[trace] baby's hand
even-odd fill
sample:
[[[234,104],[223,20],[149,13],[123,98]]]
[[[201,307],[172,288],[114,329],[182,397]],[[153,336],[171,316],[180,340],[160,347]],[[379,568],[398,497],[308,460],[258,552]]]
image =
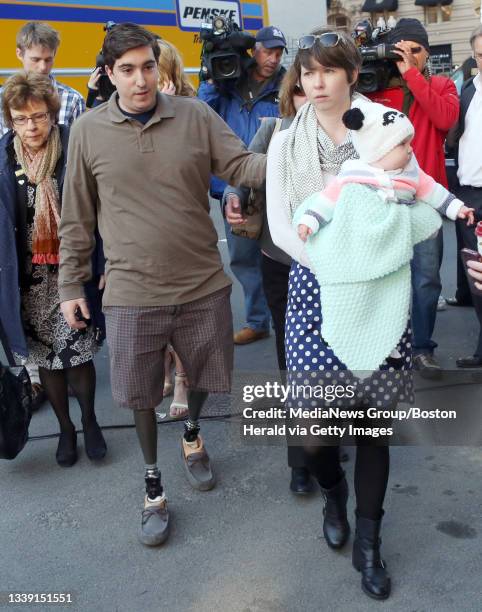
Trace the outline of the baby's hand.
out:
[[[473,208],[469,208],[465,206],[462,206],[459,210],[457,216],[460,219],[467,219],[467,225],[473,225],[475,221],[474,214],[474,210]]]
[[[305,242],[306,242],[308,236],[312,234],[313,230],[309,227],[308,226],[303,224],[299,224],[298,227],[298,234],[301,240]]]

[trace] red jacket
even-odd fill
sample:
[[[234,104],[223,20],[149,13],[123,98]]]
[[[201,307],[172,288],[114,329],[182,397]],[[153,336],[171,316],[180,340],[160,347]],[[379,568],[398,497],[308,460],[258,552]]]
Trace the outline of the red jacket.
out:
[[[409,113],[409,118],[415,127],[415,134],[412,145],[416,157],[420,167],[436,181],[447,187],[447,179],[445,167],[444,143],[449,129],[457,122],[459,113],[459,99],[455,85],[449,78],[441,76],[433,76],[427,81],[417,68],[411,68],[402,75],[414,97]],[[387,104],[387,97],[381,92],[368,96],[374,101]]]

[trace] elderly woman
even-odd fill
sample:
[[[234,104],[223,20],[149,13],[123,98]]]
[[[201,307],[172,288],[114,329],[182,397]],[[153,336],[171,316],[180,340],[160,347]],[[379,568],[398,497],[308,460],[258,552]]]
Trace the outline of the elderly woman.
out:
[[[11,129],[0,141],[0,285],[0,316],[11,347],[19,358],[27,358],[27,365],[38,365],[41,382],[59,422],[60,434],[56,456],[59,466],[72,466],[77,460],[76,430],[69,414],[68,385],[71,388],[81,407],[86,454],[93,460],[104,458],[106,445],[94,411],[96,375],[93,360],[96,345],[93,328],[78,331],[70,329],[61,313],[57,286],[59,257],[58,225],[60,221],[62,188],[67,156],[68,128],[55,124],[60,105],[58,96],[49,78],[39,74],[19,72],[7,80],[3,89],[2,102],[5,121]]]

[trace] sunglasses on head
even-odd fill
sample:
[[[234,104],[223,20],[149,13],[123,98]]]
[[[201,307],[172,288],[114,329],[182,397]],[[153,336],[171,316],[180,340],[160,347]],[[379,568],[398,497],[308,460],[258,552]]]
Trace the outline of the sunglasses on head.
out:
[[[337,45],[342,39],[342,38],[338,33],[334,32],[327,32],[317,35],[308,35],[301,37],[298,41],[298,49],[303,50],[311,49],[317,41],[322,47],[333,47]]]

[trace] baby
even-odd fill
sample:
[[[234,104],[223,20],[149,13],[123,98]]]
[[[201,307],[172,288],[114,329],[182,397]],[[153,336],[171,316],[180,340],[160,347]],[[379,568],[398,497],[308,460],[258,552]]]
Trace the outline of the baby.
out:
[[[452,220],[456,218],[468,219],[468,225],[474,222],[473,209],[467,207],[420,168],[412,152],[411,143],[414,133],[413,125],[404,114],[376,103],[360,103],[360,107],[352,108],[343,115],[343,122],[352,132],[353,145],[361,159],[346,161],[334,181],[322,192],[315,193],[303,202],[294,218],[300,238],[304,241],[332,219],[336,205],[343,187],[350,183],[364,184],[368,189],[376,189],[382,201],[390,201],[400,204],[413,204],[417,201],[425,202],[439,212]]]

